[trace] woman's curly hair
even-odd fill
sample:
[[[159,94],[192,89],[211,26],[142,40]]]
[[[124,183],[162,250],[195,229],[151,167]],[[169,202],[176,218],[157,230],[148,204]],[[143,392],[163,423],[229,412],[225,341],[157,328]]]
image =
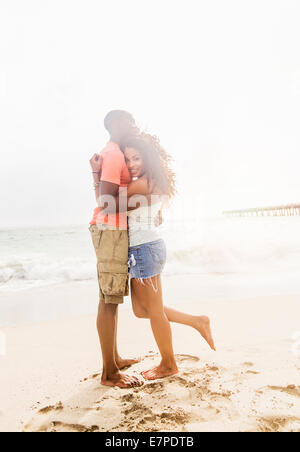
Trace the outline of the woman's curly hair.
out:
[[[136,149],[141,153],[144,162],[144,166],[148,184],[152,182],[159,188],[162,194],[167,196],[169,200],[174,197],[177,191],[176,188],[176,181],[175,174],[172,169],[171,166],[173,159],[161,145],[158,137],[145,132],[140,132],[138,133],[129,134],[122,143],[122,148],[123,152],[128,147]]]

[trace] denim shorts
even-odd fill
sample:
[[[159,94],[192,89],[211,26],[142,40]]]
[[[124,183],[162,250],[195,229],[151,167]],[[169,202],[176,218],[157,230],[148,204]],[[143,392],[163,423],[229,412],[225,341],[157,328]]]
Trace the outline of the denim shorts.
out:
[[[129,248],[129,272],[131,278],[142,279],[147,279],[161,274],[164,268],[166,261],[166,248],[164,240],[161,239],[156,241],[132,247]]]

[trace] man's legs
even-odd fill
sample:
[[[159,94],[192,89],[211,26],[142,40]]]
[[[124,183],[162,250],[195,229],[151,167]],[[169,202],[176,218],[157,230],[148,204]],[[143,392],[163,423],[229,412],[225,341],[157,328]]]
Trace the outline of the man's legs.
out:
[[[102,225],[92,225],[90,229],[91,234],[97,258],[99,288],[100,300],[98,311],[97,326],[103,358],[103,371],[101,381],[103,385],[125,387],[138,386],[142,384],[138,378],[129,376],[120,373],[119,369],[132,364],[131,360],[122,360],[119,356],[116,344],[118,315],[118,302],[122,303],[126,290],[124,276],[124,272],[128,271],[128,239],[127,230],[122,233],[113,229],[107,228]],[[117,285],[112,292],[112,272],[115,276],[121,272],[114,282]]]
[[[140,362],[140,359],[122,359],[119,354],[117,344],[117,340],[118,320],[118,308],[116,312],[115,332],[115,344],[114,353],[115,361],[117,365],[117,367],[121,370],[125,368]]]
[[[114,304],[106,304],[101,298],[98,311],[97,326],[103,358],[103,370],[101,380],[101,384],[109,386],[118,386],[122,388],[126,388],[136,386],[141,386],[142,382],[138,378],[121,373],[116,363],[114,354],[115,350],[115,345],[117,322],[118,305]]]

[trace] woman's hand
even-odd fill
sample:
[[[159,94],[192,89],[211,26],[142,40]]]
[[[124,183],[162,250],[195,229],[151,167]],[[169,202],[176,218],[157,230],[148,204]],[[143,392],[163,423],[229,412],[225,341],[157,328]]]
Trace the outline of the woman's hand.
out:
[[[161,226],[163,222],[162,209],[160,209],[156,216],[154,220],[155,226],[156,227],[157,227]]]
[[[90,164],[93,172],[97,172],[99,173],[101,172],[103,157],[99,154],[94,154],[92,158],[90,160]]]

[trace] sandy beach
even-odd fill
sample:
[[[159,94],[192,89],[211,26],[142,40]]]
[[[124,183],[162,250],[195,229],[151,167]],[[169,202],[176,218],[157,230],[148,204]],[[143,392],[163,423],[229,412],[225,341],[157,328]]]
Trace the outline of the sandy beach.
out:
[[[300,331],[300,295],[261,297],[230,301],[202,301],[202,296],[191,290],[193,297],[183,308],[193,314],[208,314],[211,318],[218,352],[211,352],[197,331],[180,325],[173,325],[174,346],[180,370],[178,375],[153,382],[146,382],[141,389],[125,389],[101,387],[99,377],[101,365],[94,315],[63,316],[52,320],[6,327],[1,330],[6,334],[7,354],[0,357],[1,370],[0,377],[1,396],[0,417],[0,431],[100,431],[177,431],[182,432],[197,431],[257,431],[262,432],[285,431],[300,431],[300,356],[296,354],[297,344],[293,336]],[[159,361],[156,348],[148,322],[134,318],[128,304],[120,309],[119,324],[119,346],[122,357],[141,357],[142,361],[127,371],[138,375],[141,370],[149,368]],[[38,290],[39,297],[46,293],[48,298],[60,296],[75,300],[82,296],[83,291],[71,285],[68,289],[56,287]],[[166,305],[177,288],[173,281],[172,287],[166,287]],[[92,281],[84,291],[91,296],[97,294]],[[96,309],[96,303],[90,309]]]

